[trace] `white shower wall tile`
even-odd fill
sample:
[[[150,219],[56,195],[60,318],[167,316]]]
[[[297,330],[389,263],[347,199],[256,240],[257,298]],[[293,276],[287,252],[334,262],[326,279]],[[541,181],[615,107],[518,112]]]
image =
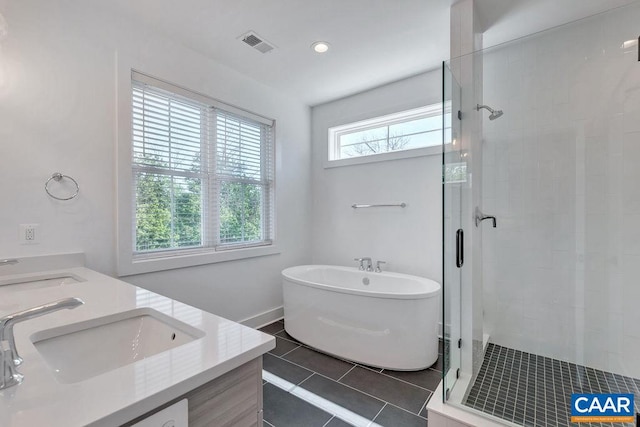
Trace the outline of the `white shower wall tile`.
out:
[[[607,358],[608,366],[610,366],[613,372],[622,372],[626,371],[625,364],[624,360],[622,356],[619,352],[607,352]]]
[[[609,239],[612,237],[610,227],[607,226],[608,222],[608,215],[605,213],[600,213],[596,214],[586,214],[586,228],[584,229],[585,239],[585,247],[587,252],[603,252],[608,251],[608,247]]]
[[[624,311],[624,288],[625,284],[623,282],[622,275],[618,266],[616,266],[616,273],[609,273],[609,286],[606,291],[609,298],[609,310],[608,308],[610,323],[613,325],[617,325],[618,323],[612,321],[612,319],[622,319],[621,315]],[[623,329],[617,329],[613,326],[608,329],[613,333],[622,333]]]
[[[640,299],[640,287],[638,284],[638,274],[637,269],[640,264],[640,256],[634,255],[622,255],[620,268],[621,272],[621,287],[625,301],[628,301],[629,305],[636,304]]]
[[[586,208],[588,213],[599,213],[606,212],[607,208],[606,204],[603,206],[595,206],[600,202],[605,202],[609,195],[609,183],[616,176],[612,176],[614,171],[610,171],[610,158],[605,154],[596,156],[587,156],[587,164],[585,180],[586,186],[587,204]],[[589,144],[589,140],[585,143]]]
[[[638,160],[640,157],[640,132],[626,132],[623,137],[623,145],[622,149],[623,155],[623,169],[625,178],[637,182],[640,178],[640,168],[638,165]]]
[[[607,284],[607,277],[608,275],[606,271],[590,271],[588,275],[585,276],[584,281],[584,290],[587,292],[597,292],[603,289]]]
[[[624,337],[625,343],[627,347],[627,351],[637,354],[640,354],[640,338],[634,335],[628,335]],[[628,361],[628,359],[623,359],[624,361]]]
[[[624,105],[623,115],[624,113],[623,122],[623,128],[625,133],[634,132],[640,132],[640,91],[635,88],[626,91]]]
[[[589,252],[589,251],[585,253],[584,262],[584,266],[586,274],[590,274],[595,271],[601,271],[607,269],[607,262],[608,256],[606,253],[598,251],[599,252]]]
[[[574,227],[575,221],[575,215],[568,213],[559,213],[553,215],[553,240],[552,244],[554,250],[564,251],[575,250],[575,235],[576,231]]]
[[[504,117],[493,122],[484,117],[483,176],[484,212],[497,215],[498,229],[484,225],[483,236],[485,326],[496,344],[572,362],[583,362],[591,367],[640,378],[637,356],[640,352],[640,315],[635,307],[640,299],[640,287],[637,280],[640,260],[640,65],[634,55],[620,49],[622,41],[637,38],[637,23],[640,18],[640,5],[636,4],[604,15],[487,52],[484,58],[484,102],[505,111]]]
[[[622,241],[623,245],[623,253],[627,255],[640,255],[640,228],[638,226],[640,219],[640,214],[634,214],[627,214],[623,215],[622,227],[625,230]]]
[[[622,350],[625,344],[624,342],[623,325],[623,318],[622,314],[611,314],[609,318],[609,325],[608,342],[609,350],[608,355],[617,354]]]
[[[606,309],[607,305],[607,294],[604,292],[587,292],[588,298],[586,303],[589,316],[586,316],[584,324],[585,330],[585,346],[590,349],[593,348],[599,349],[602,353],[602,346],[608,346],[609,314]],[[602,335],[595,341],[589,334],[593,335],[597,333]]]
[[[495,192],[496,190],[495,179],[495,175],[493,171],[491,166],[487,168],[483,168],[483,183],[488,182],[488,185],[483,188],[483,206],[486,210],[486,204],[489,200],[493,200],[496,196]]]
[[[622,324],[624,335],[625,333],[625,338],[636,335],[633,332],[632,328],[637,328],[637,325],[640,324],[640,313],[636,310],[626,310],[622,315]],[[630,308],[632,307],[628,307],[633,304],[625,304],[625,306]],[[640,353],[636,353],[636,359],[638,354]]]

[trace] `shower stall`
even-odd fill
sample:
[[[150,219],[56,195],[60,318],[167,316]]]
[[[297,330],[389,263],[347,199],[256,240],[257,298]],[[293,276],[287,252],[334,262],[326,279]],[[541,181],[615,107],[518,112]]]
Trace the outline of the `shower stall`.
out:
[[[451,130],[443,143],[443,330],[444,344],[443,401],[506,425],[547,426],[571,426],[571,393],[635,393],[636,412],[640,411],[640,50],[640,3],[635,3],[449,61],[443,66],[443,101],[452,112]],[[465,60],[478,67],[472,87],[460,86],[458,69]]]

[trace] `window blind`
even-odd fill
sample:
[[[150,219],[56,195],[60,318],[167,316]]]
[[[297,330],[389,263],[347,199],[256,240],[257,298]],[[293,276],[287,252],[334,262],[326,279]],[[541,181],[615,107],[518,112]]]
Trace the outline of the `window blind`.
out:
[[[255,115],[248,113],[246,118],[234,107],[224,110],[219,101],[203,102],[203,96],[195,93],[191,99],[185,89],[176,87],[175,94],[168,83],[159,81],[156,87],[147,75],[137,81],[135,72],[132,87],[132,161],[134,209],[134,253],[138,255],[162,252],[173,254],[177,252],[199,250],[221,250],[271,244],[273,240],[273,200],[274,194],[273,125],[254,120]]]
[[[216,110],[216,176],[214,192],[219,195],[217,207],[221,218],[220,227],[220,244],[233,245],[247,241],[271,243],[272,237],[272,222],[270,218],[273,178],[271,133],[266,125],[255,122],[222,110]]]

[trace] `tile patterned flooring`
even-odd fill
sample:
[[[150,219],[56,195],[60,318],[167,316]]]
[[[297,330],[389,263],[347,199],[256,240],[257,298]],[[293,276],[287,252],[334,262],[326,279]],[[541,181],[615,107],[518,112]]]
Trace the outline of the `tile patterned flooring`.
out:
[[[635,393],[636,411],[640,410],[640,380],[627,377],[512,349],[489,343],[481,368],[474,384],[466,400],[465,405],[519,425],[541,427],[578,425],[570,422],[570,402],[572,393]],[[635,423],[584,423],[579,426],[633,426]]]
[[[410,427],[426,427],[428,422],[425,406],[442,378],[442,354],[431,368],[416,372],[402,372],[373,368],[334,358],[314,350],[302,344],[287,334],[282,321],[278,321],[259,329],[276,337],[276,348],[263,356],[263,368],[266,372],[264,386],[264,425],[268,427],[306,426],[335,427],[356,425],[367,426]],[[309,404],[308,400],[315,401],[315,405]],[[348,410],[345,414],[341,408]]]

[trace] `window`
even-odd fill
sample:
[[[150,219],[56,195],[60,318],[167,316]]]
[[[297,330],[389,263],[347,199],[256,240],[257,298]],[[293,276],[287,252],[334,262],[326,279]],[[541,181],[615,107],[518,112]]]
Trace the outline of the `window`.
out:
[[[450,163],[448,161],[444,166],[444,173],[443,182],[446,184],[462,183],[467,182],[467,162]]]
[[[442,146],[443,126],[442,103],[428,106],[335,127],[329,129],[329,140],[328,161],[344,164],[354,163],[344,160],[370,156],[382,157],[378,160],[390,158],[384,154],[396,152],[421,149],[428,147],[438,147]],[[451,128],[451,121],[450,112],[446,112],[444,119],[444,130]],[[427,151],[413,154],[428,154]],[[405,153],[402,157],[409,157]]]
[[[132,232],[133,258],[161,257],[271,245],[273,241],[274,166],[273,162],[274,140],[273,121],[224,104],[203,96],[135,72],[132,75],[132,199],[133,217]]]

